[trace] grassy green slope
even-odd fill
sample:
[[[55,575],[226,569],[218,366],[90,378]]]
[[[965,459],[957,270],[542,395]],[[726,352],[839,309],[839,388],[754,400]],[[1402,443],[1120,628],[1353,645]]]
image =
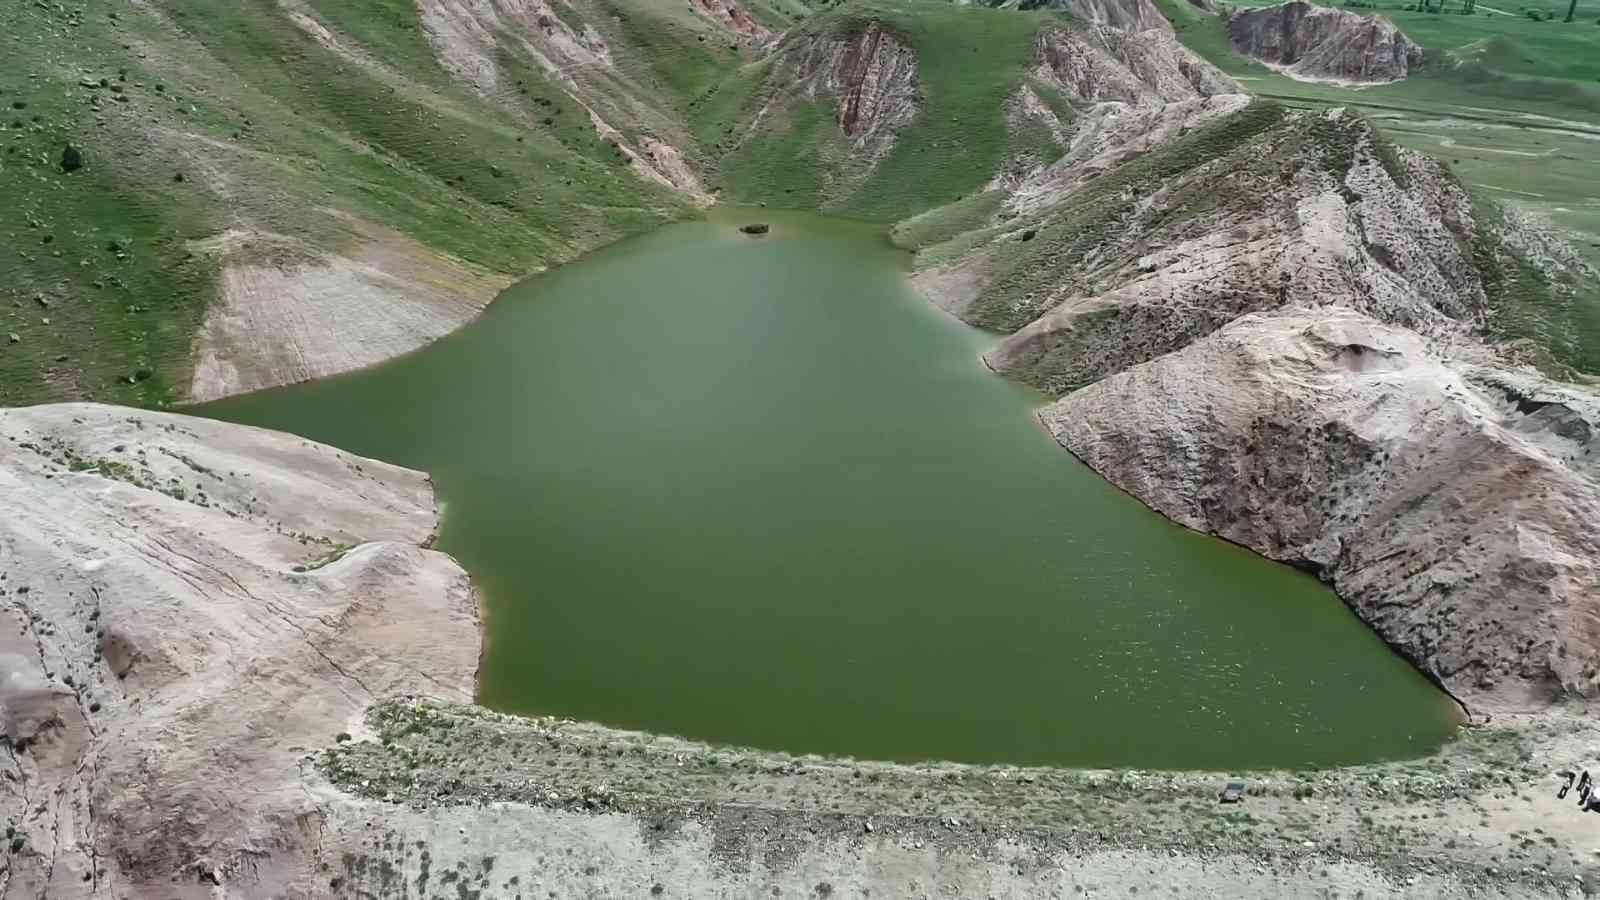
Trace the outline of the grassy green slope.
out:
[[[1029,224],[1037,230],[1036,237],[997,259],[993,284],[963,317],[975,324],[1005,332],[1015,331],[1047,310],[1042,304],[1064,285],[1077,284],[1080,289],[1093,290],[1084,262],[1091,250],[1103,266],[1119,258],[1106,247],[1136,257],[1146,237],[1127,228],[1142,200],[1157,189],[1202,168],[1236,176],[1242,168],[1254,166],[1276,170],[1279,160],[1240,152],[1284,121],[1284,110],[1275,103],[1259,101],[1239,112],[1203,125],[1164,146],[1127,163],[1101,177],[1037,221],[1007,223],[1010,230]],[[1158,222],[1145,224],[1177,235],[1192,223],[1203,222],[1210,211],[1235,199],[1230,193],[1241,178],[1210,176],[1172,192]],[[1250,202],[1265,202],[1265,197],[1249,197]]]
[[[1159,8],[1173,23],[1183,44],[1244,83],[1253,92],[1284,99],[1417,106],[1474,107],[1587,119],[1600,124],[1600,27],[1591,19],[1569,25],[1558,22],[1536,22],[1523,17],[1481,14],[1472,16],[1410,12],[1398,7],[1378,10],[1429,51],[1427,65],[1402,82],[1365,88],[1357,92],[1334,86],[1296,82],[1232,51],[1219,18],[1205,13],[1183,0],[1155,0]],[[1264,2],[1237,5],[1272,5]]]
[[[0,172],[0,230],[15,248],[0,265],[0,404],[83,397],[147,405],[175,400],[186,390],[193,336],[214,289],[217,260],[196,252],[192,243],[234,228],[285,234],[332,252],[356,239],[337,210],[491,269],[515,274],[572,258],[583,250],[682,213],[681,201],[634,178],[614,151],[599,142],[582,111],[566,101],[527,59],[514,69],[527,79],[507,108],[481,98],[442,70],[425,42],[410,0],[314,0],[306,5],[360,56],[331,51],[294,24],[280,4],[264,0],[218,5],[202,0],[165,0],[112,13],[99,5],[7,4],[0,8],[0,101],[6,109]],[[67,143],[82,149],[84,167],[64,173],[59,161]]]
[[[782,96],[788,85],[773,82],[753,89],[751,75],[766,78],[783,67],[770,63],[763,72],[742,73],[728,85],[706,95],[701,108],[719,104],[702,126],[706,132],[740,137],[758,109],[765,112],[755,133],[744,138],[723,162],[724,185],[733,199],[794,207],[819,207],[840,215],[890,222],[978,191],[1009,154],[1041,144],[1040,136],[1010,132],[1003,117],[1004,102],[1020,85],[1032,57],[1033,37],[1042,25],[1068,21],[1058,14],[955,6],[936,0],[858,0],[814,15],[786,38],[786,47],[812,39],[847,39],[875,21],[916,52],[920,109],[915,119],[901,131],[892,150],[864,179],[853,178],[845,138],[834,122],[835,105],[828,98],[812,103]]]
[[[1002,116],[1006,98],[1016,90],[1032,57],[1033,37],[1041,25],[1061,20],[1053,14],[967,8],[905,0],[873,0],[848,8],[848,23],[859,23],[869,16],[881,20],[917,51],[919,85],[924,104],[915,121],[901,133],[892,152],[877,167],[865,186],[836,207],[841,214],[891,221],[957,199],[982,187],[1011,149],[1012,137]]]
[[[520,41],[504,34],[493,59],[502,79],[489,99],[440,66],[412,0],[245,0],[220,6],[205,0],[158,0],[114,12],[83,1],[67,5],[14,3],[0,10],[0,228],[9,245],[0,263],[0,404],[83,397],[146,405],[173,402],[185,391],[196,331],[214,292],[220,261],[199,243],[231,229],[292,236],[303,253],[347,251],[379,225],[493,271],[523,273],[688,212],[681,199],[637,178]],[[895,238],[914,248],[939,244],[989,220],[1000,198],[981,189],[1003,161],[1025,151],[1046,158],[1057,149],[1046,135],[1007,129],[1003,105],[1023,81],[1038,28],[1070,21],[1063,14],[965,7],[938,0],[855,0],[841,4],[762,0],[747,5],[767,27],[792,29],[776,52],[765,56],[683,5],[644,0],[572,0],[558,14],[597,29],[610,48],[616,71],[578,74],[629,139],[666,134],[723,197],[903,223]],[[1600,232],[1600,187],[1591,176],[1599,142],[1557,132],[1525,112],[1584,117],[1600,32],[1522,19],[1430,16],[1415,32],[1461,42],[1408,82],[1358,92],[1290,81],[1232,53],[1217,21],[1181,0],[1160,0],[1184,42],[1255,90],[1291,105],[1359,104],[1384,111],[1396,139],[1451,159],[1464,181],[1485,196],[1562,199],[1550,215]],[[785,81],[785,52],[798,41],[845,38],[878,21],[917,53],[919,111],[870,173],[851,156],[831,99],[800,100]],[[1517,276],[1506,278],[1504,334],[1536,336],[1557,348],[1556,358],[1594,370],[1600,330],[1589,299]],[[292,18],[297,9],[327,25],[336,45],[326,46]],[[69,143],[82,151],[84,167],[63,172],[61,155]],[[1462,133],[1456,125],[1473,117],[1502,132]],[[1449,130],[1429,123],[1451,115]]]
[[[1473,194],[1479,217],[1492,231],[1503,221],[1502,204],[1513,203],[1568,228],[1593,265],[1600,260],[1600,129],[1600,30],[1594,9],[1583,3],[1574,24],[1483,12],[1473,16],[1407,11],[1400,2],[1381,3],[1376,11],[1390,18],[1427,49],[1427,64],[1405,81],[1357,90],[1293,81],[1233,52],[1219,18],[1205,14],[1183,0],[1156,0],[1185,45],[1238,79],[1252,92],[1301,109],[1345,105],[1365,110],[1392,141],[1440,158]],[[1478,255],[1494,308],[1491,328],[1500,339],[1532,339],[1541,349],[1545,369],[1552,374],[1600,373],[1600,286],[1582,278],[1552,283],[1498,242],[1489,239]],[[1272,5],[1266,0],[1252,0],[1242,6]],[[1490,3],[1514,13],[1521,7]]]

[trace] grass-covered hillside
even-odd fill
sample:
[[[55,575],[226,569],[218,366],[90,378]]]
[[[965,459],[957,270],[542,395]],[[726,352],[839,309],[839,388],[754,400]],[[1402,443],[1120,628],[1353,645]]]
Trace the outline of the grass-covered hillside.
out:
[[[889,221],[956,200],[981,188],[1008,156],[1031,149],[1049,155],[1039,136],[1007,127],[1005,108],[1033,60],[1033,39],[1040,26],[1067,22],[1062,14],[987,9],[911,0],[861,0],[817,16],[789,34],[765,68],[770,73],[754,95],[766,114],[760,128],[737,142],[721,166],[733,200],[765,200],[853,217]],[[817,43],[847,42],[873,22],[915,52],[918,106],[913,119],[869,174],[852,173],[859,163],[848,151],[847,141],[833,122],[834,103],[831,97],[796,97],[791,93],[793,60]],[[739,118],[750,119],[747,105]]]
[[[1083,112],[1031,74],[1040,28],[1081,28],[1065,11],[998,9],[934,0],[751,0],[735,7],[710,0],[566,0],[548,6],[497,0],[244,0],[224,5],[196,0],[0,4],[0,230],[9,245],[0,267],[0,405],[80,398],[154,406],[187,400],[212,318],[240,319],[238,304],[274,300],[270,270],[303,287],[331,260],[362,277],[394,273],[395,292],[420,279],[436,293],[479,292],[693,211],[713,199],[811,209],[889,223],[911,217],[911,243],[933,243],[992,222],[1002,195],[984,190],[998,172],[1051,161],[1063,153],[1061,129]],[[1443,156],[1480,197],[1529,204],[1561,225],[1600,232],[1600,189],[1592,175],[1597,150],[1600,26],[1497,17],[1393,12],[1430,50],[1427,70],[1404,83],[1357,92],[1289,81],[1231,53],[1216,19],[1179,0],[1160,0],[1183,41],[1252,90],[1293,106],[1363,103],[1397,142]],[[1536,336],[1566,347],[1561,358],[1596,369],[1600,332],[1588,305],[1565,299],[1507,319],[1506,334]],[[1017,99],[1025,88],[1058,127],[1018,114]],[[345,283],[329,276],[297,300],[315,303]],[[293,338],[267,333],[259,341],[293,357]],[[229,294],[244,282],[258,294]]]
[[[11,246],[0,271],[0,405],[85,398],[153,406],[186,399],[204,322],[233,266],[306,267],[327,259],[406,257],[411,267],[518,277],[684,214],[712,195],[890,221],[976,190],[1017,147],[1001,108],[1022,77],[1037,24],[1060,16],[963,9],[933,0],[872,0],[840,5],[764,0],[743,4],[750,19],[729,24],[712,13],[721,6],[634,0],[570,0],[536,14],[528,4],[398,0],[248,0],[222,5],[196,0],[15,3],[0,5],[0,229]],[[865,166],[836,121],[836,97],[827,90],[798,97],[792,65],[807,43],[844,40],[875,21],[916,54],[915,107],[904,129],[887,129],[887,155]],[[633,157],[679,180],[679,185],[641,171]]]
[[[489,97],[446,72],[424,38],[410,0],[242,0],[222,5],[198,0],[157,0],[149,3],[10,3],[0,7],[0,99],[6,108],[0,168],[0,227],[10,247],[0,271],[0,404],[78,397],[147,404],[180,399],[186,391],[191,345],[226,258],[208,249],[208,240],[227,233],[278,235],[292,240],[249,252],[304,256],[340,252],[374,233],[397,232],[468,263],[504,273],[525,273],[679,214],[683,201],[631,175],[573,102],[528,60],[508,50],[502,65],[518,79]]]
[[[1568,2],[1477,3],[1469,16],[1455,0],[1427,12],[1407,0],[1363,1],[1354,12],[1385,15],[1425,49],[1425,64],[1402,82],[1356,89],[1294,81],[1232,51],[1219,19],[1182,0],[1156,0],[1186,45],[1240,81],[1249,91],[1299,109],[1345,106],[1361,111],[1396,143],[1438,157],[1471,192],[1485,222],[1495,227],[1508,216],[1518,221],[1528,217],[1564,236],[1590,266],[1600,266],[1600,12],[1592,0],[1578,0],[1571,23],[1564,22]],[[1489,327],[1501,338],[1532,340],[1557,372],[1600,374],[1600,287],[1589,274],[1568,270],[1552,279],[1537,270],[1518,265],[1489,279],[1498,301]],[[1265,0],[1220,4],[1223,14],[1233,7],[1271,5]]]

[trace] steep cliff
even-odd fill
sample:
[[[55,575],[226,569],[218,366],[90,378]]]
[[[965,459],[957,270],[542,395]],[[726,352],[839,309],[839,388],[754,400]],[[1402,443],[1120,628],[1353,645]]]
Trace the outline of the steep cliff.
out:
[[[784,54],[784,65],[789,71],[779,70],[778,82],[793,85],[806,100],[829,99],[834,107],[834,122],[849,141],[854,157],[868,169],[893,148],[898,132],[914,118],[918,110],[916,54],[878,22],[870,22],[851,35],[810,38],[798,42]]]
[[[1595,696],[1600,686],[1600,505],[1600,398],[1566,386],[1441,356],[1415,333],[1309,296],[1291,309],[1243,316],[1202,340],[1067,395],[1040,415],[1059,441],[1111,480],[1174,520],[1321,573],[1378,633],[1480,711],[1537,708],[1562,695]]]
[[[51,309],[47,316],[12,317],[0,355],[0,405],[86,398],[154,405],[341,371],[410,350],[469,320],[506,282],[687,213],[707,196],[699,187],[700,155],[671,86],[653,68],[692,47],[700,60],[731,68],[757,52],[755,42],[684,6],[646,8],[628,22],[562,2],[327,3],[314,0],[218,5],[198,0],[149,0],[100,14],[52,4],[9,5],[0,12],[0,31],[15,40],[0,77],[12,113],[2,125],[8,156],[0,171],[0,231],[31,235],[0,269],[9,296]],[[69,171],[56,164],[70,143],[78,164]]]
[[[1403,79],[1421,62],[1422,50],[1386,18],[1297,1],[1270,7],[1230,12],[1224,24],[1230,41],[1237,51],[1279,68],[1292,77],[1308,80],[1329,80],[1352,83],[1384,83]]]
[[[1486,315],[1486,298],[1474,272],[1469,245],[1470,201],[1431,161],[1413,154],[1380,158],[1376,137],[1363,121],[1339,114],[1286,117],[1267,106],[1238,113],[1165,144],[1136,168],[1121,172],[1140,196],[1128,197],[1122,190],[1130,185],[1092,181],[1079,193],[1065,195],[1070,207],[1044,206],[1035,240],[1015,253],[996,252],[994,288],[975,300],[965,315],[981,324],[1017,330],[989,356],[991,365],[1060,393],[1182,346],[1242,314],[1308,300],[1340,299],[1384,319],[1429,333],[1449,333]],[[1061,193],[1023,185],[1018,204],[1039,205],[1041,195],[1062,203]]]
[[[447,69],[532,122],[541,121],[541,110],[526,108],[526,78],[518,82],[512,61],[530,63],[587,116],[599,138],[625,159],[637,175],[702,202],[710,202],[695,175],[689,168],[673,163],[680,155],[676,145],[687,145],[691,140],[681,122],[671,113],[659,92],[618,64],[610,44],[595,23],[564,15],[543,0],[424,0],[417,5],[424,34]],[[720,24],[752,37],[765,37],[735,0],[723,0],[697,8]]]
[[[473,591],[461,568],[425,546],[438,522],[426,477],[288,435],[170,415],[83,404],[0,411],[0,804],[8,829],[0,897],[215,900],[220,897],[901,895],[911,884],[941,885],[942,894],[1065,894],[1074,883],[1162,892],[1176,875],[1204,894],[1263,898],[1364,890],[1378,896],[1546,896],[1582,863],[1549,861],[1550,872],[1483,873],[1483,861],[1533,814],[1564,846],[1588,846],[1583,816],[1552,814],[1549,771],[1592,745],[1597,732],[1581,719],[1544,720],[1528,734],[1487,728],[1418,766],[1414,762],[1323,773],[1254,773],[1249,809],[1267,827],[1220,830],[1205,816],[1173,816],[1150,792],[1212,809],[1220,774],[905,764],[807,757],[709,745],[555,718],[500,715],[469,704],[480,643]],[[1450,593],[1459,610],[1414,626],[1427,642],[1441,623],[1507,631],[1539,641],[1554,666],[1575,681],[1594,677],[1570,651],[1589,636],[1582,579],[1592,578],[1594,497],[1552,463],[1573,461],[1595,414],[1554,385],[1468,383],[1444,375],[1415,339],[1352,315],[1347,320],[1246,319],[1186,351],[1073,396],[1046,415],[1056,433],[1194,526],[1285,535],[1287,548],[1317,512],[1255,505],[1220,489],[1216,467],[1237,459],[1245,498],[1286,507],[1326,481],[1353,488],[1343,508],[1356,514],[1333,552],[1400,567],[1389,547],[1416,538],[1382,528],[1392,506],[1410,525],[1455,527],[1429,551],[1447,561],[1421,573],[1389,572],[1410,590]],[[1410,842],[1400,854],[1373,858],[1369,824],[1314,818],[1321,848],[1287,847],[1280,834],[1306,822],[1306,796],[1335,809],[1357,805]],[[1495,588],[1561,571],[1573,606],[1550,617],[1479,604]],[[1500,520],[1520,476],[1548,479],[1570,518],[1548,533]],[[1451,462],[1427,451],[1439,435],[1482,417],[1472,490],[1435,492]],[[1288,425],[1306,449],[1307,474],[1256,461],[1248,431],[1256,414]],[[1354,460],[1384,451],[1408,459],[1415,468],[1398,497],[1364,482]],[[1468,660],[1466,672],[1493,677],[1512,657]],[[1207,500],[1191,504],[1191,492],[1159,493],[1189,475]],[[1515,530],[1516,554],[1478,558]],[[1493,803],[1509,787],[1526,793],[1528,806]],[[1436,650],[1442,665],[1460,644],[1447,633]],[[1378,617],[1405,611],[1374,594]]]
[[[1536,729],[1471,732],[1420,776],[1409,766],[1252,779],[1252,829],[1153,810],[1149,791],[1211,809],[1217,775],[1060,772],[799,759],[476,710],[469,703],[480,638],[470,583],[454,561],[427,548],[438,522],[427,477],[284,435],[114,407],[76,405],[0,410],[0,723],[6,743],[0,794],[9,828],[0,897],[628,895],[990,893],[1029,896],[1132,883],[1238,897],[1310,893],[1532,895],[1595,887],[1582,818],[1553,816],[1547,773],[1593,749],[1593,726],[1550,714],[1549,701],[1600,692],[1599,399],[1515,364],[1518,351],[1483,340],[1521,266],[1594,278],[1579,256],[1508,217],[1493,222],[1435,162],[1387,146],[1359,119],[1253,105],[1232,80],[1183,50],[1148,2],[1059,4],[1080,20],[939,5],[854,4],[776,37],[734,0],[598,5],[539,0],[236,4],[149,0],[109,18],[38,2],[0,10],[30,85],[14,95],[41,119],[11,133],[23,165],[4,169],[8,229],[42,238],[5,270],[12,291],[49,310],[0,356],[0,398],[106,395],[146,402],[225,393],[364,366],[465,322],[509,279],[703,203],[713,174],[769,200],[843,198],[882,175],[871,213],[954,201],[898,225],[895,238],[919,250],[917,284],[966,319],[1007,333],[989,364],[1060,396],[1040,416],[1059,442],[1164,515],[1321,574],[1380,634],[1479,711],[1536,710]],[[1301,77],[1389,78],[1416,59],[1402,35],[1308,11],[1236,15],[1245,43]],[[1529,821],[1563,842],[1545,870],[1484,868],[1527,851]],[[50,166],[65,139],[82,140],[89,168],[72,175]],[[1373,836],[1402,831],[1425,865]],[[1317,847],[1284,843],[1317,814]],[[377,8],[415,10],[416,21],[364,18]]]
[[[695,0],[693,6],[697,11],[722,25],[735,34],[759,42],[768,40],[773,37],[773,33],[758,21],[736,0]]]
[[[1243,93],[1243,89],[1224,73],[1188,52],[1169,31],[1153,30],[1131,32],[1103,26],[1077,31],[1058,27],[1041,29],[1036,42],[1034,75],[1067,94],[1077,106],[1110,101],[1136,106],[1155,106],[1218,95]]]

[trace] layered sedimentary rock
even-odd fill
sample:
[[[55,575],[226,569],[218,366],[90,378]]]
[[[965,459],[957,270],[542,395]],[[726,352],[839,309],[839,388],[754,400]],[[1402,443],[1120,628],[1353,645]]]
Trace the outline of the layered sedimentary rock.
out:
[[[1348,307],[1307,306],[1242,317],[1200,341],[1071,393],[1045,410],[1041,417],[1060,442],[1115,483],[1171,518],[1322,574],[1384,638],[1480,710],[1536,707],[1563,693],[1593,696],[1600,683],[1600,485],[1600,399],[1527,373],[1509,374],[1471,363],[1450,364],[1412,331],[1378,322]]]
[[[1131,32],[1113,28],[1098,27],[1080,31],[1057,28],[1042,29],[1036,40],[1034,74],[1039,78],[1062,89],[1077,103],[1088,104],[1110,101],[1145,107],[1224,94],[1243,93],[1239,85],[1219,70],[1187,51],[1169,31],[1153,30]]]
[[[133,885],[177,879],[183,886],[149,896],[207,895],[246,859],[255,859],[255,896],[269,896],[310,870],[303,853],[325,826],[318,801],[302,784],[303,755],[346,732],[359,733],[365,708],[378,697],[413,691],[470,701],[479,639],[476,606],[468,577],[450,557],[426,549],[437,521],[428,477],[281,433],[91,404],[0,410],[0,618],[4,618],[0,707],[7,746],[0,802],[14,835],[4,881],[5,896],[138,896]]]
[[[203,402],[242,392],[296,383],[370,366],[424,346],[473,320],[513,279],[440,253],[400,234],[363,222],[342,222],[356,236],[345,255],[324,254],[300,241],[281,235],[235,230],[192,245],[198,252],[215,256],[220,266],[217,295],[208,308],[195,348],[197,357],[189,390],[190,400]]]
[[[666,108],[654,87],[642,84],[627,66],[618,64],[603,33],[564,4],[560,11],[544,0],[424,0],[416,5],[424,33],[445,69],[533,122],[539,120],[519,95],[514,77],[504,70],[506,61],[525,55],[587,115],[598,136],[623,157],[638,176],[678,192],[699,203],[711,202],[694,172],[681,162],[678,147],[692,140],[681,121]],[[749,38],[764,39],[765,33],[734,0],[717,0],[692,8]]]
[[[1422,60],[1422,50],[1387,18],[1296,1],[1276,6],[1230,13],[1224,25],[1233,46],[1242,53],[1276,67],[1295,78],[1361,83],[1384,83],[1403,79]]]
[[[778,79],[809,99],[828,98],[834,102],[836,124],[850,142],[853,156],[869,166],[892,150],[899,130],[909,124],[919,111],[916,52],[875,21],[846,37],[809,36],[784,51],[783,64],[788,71]]]
[[[716,21],[734,33],[756,41],[764,41],[772,38],[772,33],[762,25],[736,0],[696,0],[692,5],[696,11]]]
[[[1046,240],[1064,239],[1081,251],[1023,263],[1014,270],[1016,293],[992,296],[972,313],[1026,325],[989,355],[990,364],[1060,393],[1184,345],[1245,313],[1303,301],[1339,301],[1427,333],[1447,333],[1484,316],[1485,300],[1465,238],[1471,226],[1470,202],[1465,192],[1427,158],[1409,154],[1386,165],[1365,122],[1338,113],[1258,123],[1263,130],[1224,153],[1150,184],[1153,200],[1096,194],[1082,199],[1098,222],[1089,227],[1071,213],[1056,220]],[[1018,187],[1016,207],[1054,209],[1081,187],[1098,185],[1074,158]],[[1249,125],[1243,118],[1213,125],[1218,130]],[[1164,118],[1205,108],[1166,107]],[[1339,153],[1338,168],[1326,167],[1329,152]]]
[[[1247,101],[1242,88],[1224,73],[1192,54],[1167,30],[1128,31],[1098,26],[1084,29],[1045,27],[1036,35],[1030,76],[1007,105],[1007,122],[1012,131],[1021,133],[1031,125],[1044,127],[1060,152],[1047,160],[1027,150],[1008,161],[989,186],[1046,198],[1057,195],[1062,187],[1055,177],[1082,178],[1170,140],[1174,135],[1205,120],[1241,108]],[[1052,93],[1071,108],[1063,111],[1045,101],[1040,92]]]
[[[1043,416],[1059,440],[1118,485],[1173,519],[1317,572],[1379,633],[1476,710],[1523,708],[1600,691],[1600,581],[1597,577],[1595,440],[1600,398],[1578,386],[1553,383],[1480,338],[1515,266],[1568,258],[1552,249],[1531,256],[1515,223],[1484,225],[1463,187],[1432,159],[1387,145],[1363,120],[1340,111],[1297,114],[1226,94],[1171,102],[1102,102],[1073,121],[1072,152],[1011,182],[981,227],[921,250],[916,280],[935,300],[970,322],[1008,333],[986,358],[993,369],[1064,397]]]

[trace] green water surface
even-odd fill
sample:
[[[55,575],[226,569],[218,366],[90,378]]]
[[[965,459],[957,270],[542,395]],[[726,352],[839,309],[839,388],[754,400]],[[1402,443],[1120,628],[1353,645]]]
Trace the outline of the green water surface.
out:
[[[212,403],[201,414],[289,431],[433,474],[446,512],[439,547],[457,557],[480,585],[487,620],[479,699],[504,711],[563,715],[720,742],[871,758],[1230,769],[1338,764],[1423,753],[1449,737],[1457,720],[1451,703],[1386,647],[1315,579],[1171,524],[1111,487],[1055,445],[1031,416],[1043,398],[986,372],[978,355],[993,339],[945,317],[909,289],[906,258],[874,226],[762,210],[774,233],[746,238],[726,210],[618,245],[512,288],[479,322],[417,354],[359,374]]]

